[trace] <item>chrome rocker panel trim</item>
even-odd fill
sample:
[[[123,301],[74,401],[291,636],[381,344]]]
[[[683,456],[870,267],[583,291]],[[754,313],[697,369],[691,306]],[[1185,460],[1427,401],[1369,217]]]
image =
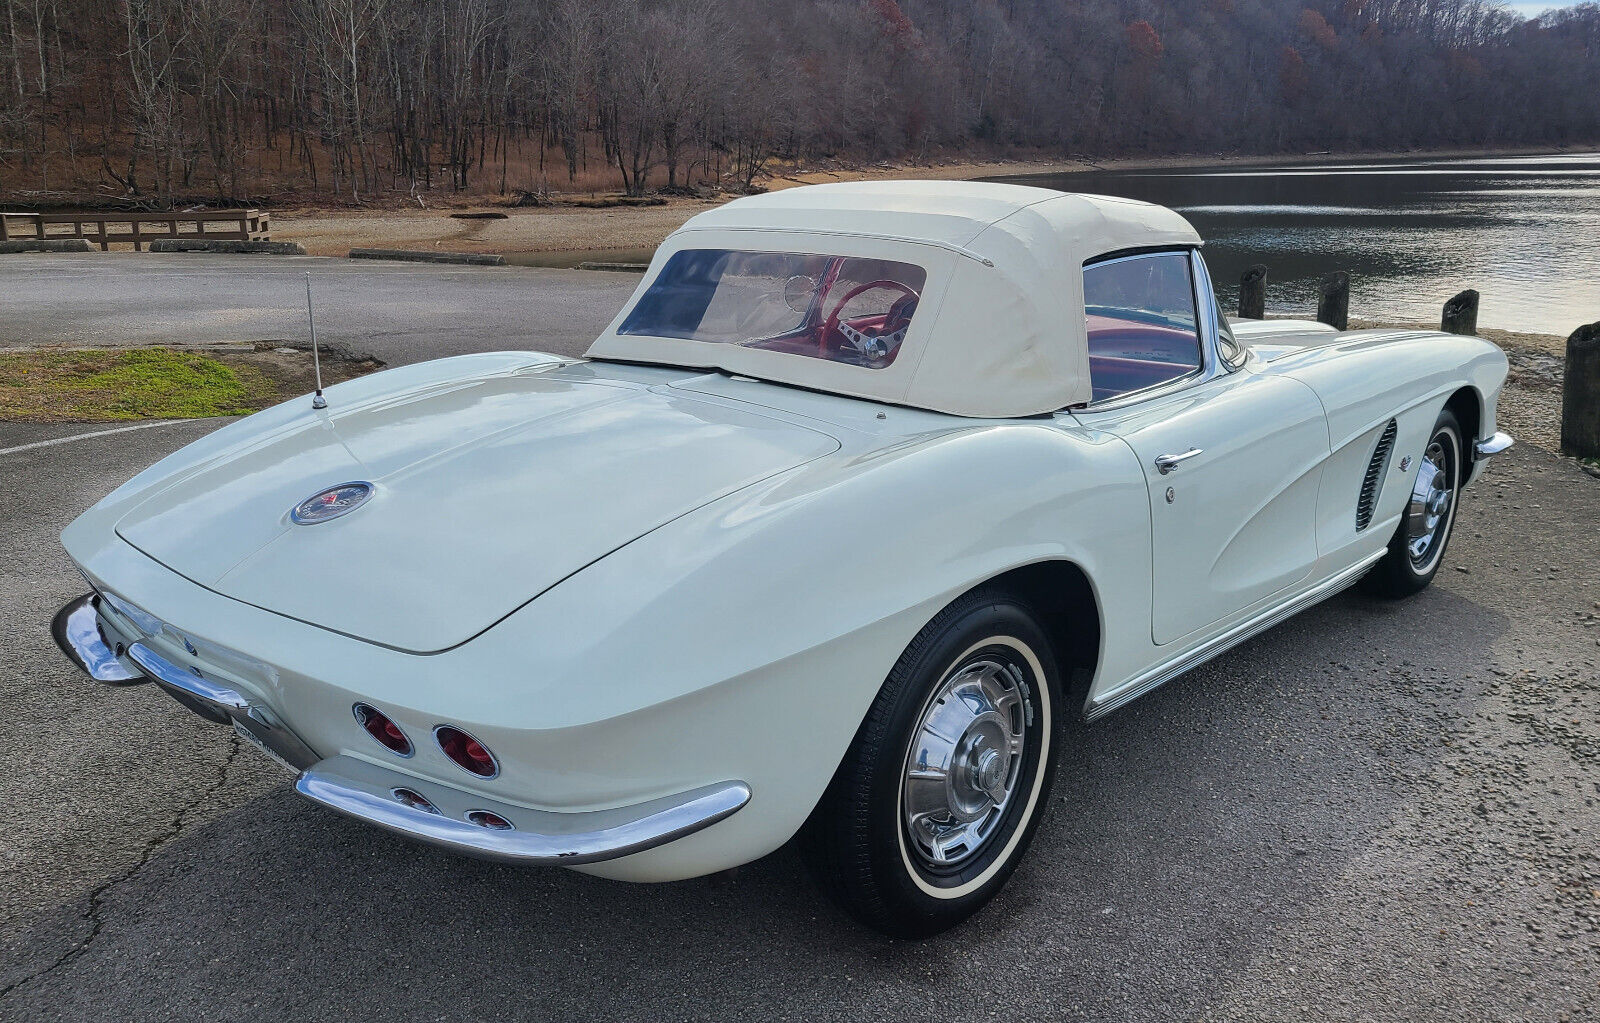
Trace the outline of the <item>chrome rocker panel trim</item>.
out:
[[[1358,563],[1312,588],[1278,605],[1268,608],[1225,632],[1145,673],[1107,696],[1105,702],[1085,709],[1085,720],[1094,721],[1273,626],[1353,585],[1370,567],[1385,555],[1386,550],[1373,553]]]
[[[186,670],[171,663],[143,643],[134,643],[127,651],[129,657],[161,688],[181,704],[202,717],[221,724],[230,724],[246,738],[256,741],[268,751],[296,769],[309,767],[320,759],[310,748],[264,707],[251,701],[236,691],[208,680],[197,673]]]
[[[72,601],[59,610],[52,621],[51,632],[56,643],[74,664],[92,679],[104,683],[116,685],[140,684],[149,680],[144,674],[128,666],[111,647],[99,625],[98,598],[95,593],[88,593]]]
[[[564,812],[537,810],[506,804],[442,784],[395,771],[343,754],[324,760],[301,773],[294,788],[309,799],[352,818],[452,852],[502,862],[527,865],[575,865],[612,859],[651,849],[700,831],[738,811],[749,802],[751,791],[743,782],[729,781],[627,807],[596,811]],[[467,814],[485,809],[512,823],[512,829],[498,830],[467,822]],[[424,796],[439,812],[435,813],[398,801],[395,790],[407,790]]]
[[[1515,442],[1514,438],[1505,432],[1497,432],[1489,438],[1477,441],[1474,445],[1475,460],[1482,460],[1503,452],[1512,447]]]

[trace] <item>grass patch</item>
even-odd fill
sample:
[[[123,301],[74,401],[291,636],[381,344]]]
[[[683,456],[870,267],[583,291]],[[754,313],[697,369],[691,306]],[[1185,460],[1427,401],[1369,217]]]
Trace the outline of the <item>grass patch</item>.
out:
[[[0,354],[0,420],[53,422],[72,421],[121,421],[154,418],[196,418],[245,414],[281,401],[278,383],[264,370],[241,361],[163,348],[125,350],[51,351]]]

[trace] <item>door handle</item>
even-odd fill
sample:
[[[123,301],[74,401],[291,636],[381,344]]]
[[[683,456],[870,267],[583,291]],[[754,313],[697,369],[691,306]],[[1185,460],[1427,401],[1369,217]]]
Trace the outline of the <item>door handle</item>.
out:
[[[1181,463],[1202,454],[1203,450],[1199,448],[1192,448],[1180,454],[1159,455],[1155,460],[1155,466],[1160,474],[1166,475],[1178,468]]]

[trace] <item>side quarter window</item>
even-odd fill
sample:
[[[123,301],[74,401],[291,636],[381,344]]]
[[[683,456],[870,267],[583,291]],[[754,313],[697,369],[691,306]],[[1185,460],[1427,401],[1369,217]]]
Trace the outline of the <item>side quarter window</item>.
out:
[[[1176,252],[1142,254],[1090,264],[1083,269],[1087,337],[1093,399],[1097,402],[1148,388],[1197,372],[1202,365],[1194,287],[1189,254]]]

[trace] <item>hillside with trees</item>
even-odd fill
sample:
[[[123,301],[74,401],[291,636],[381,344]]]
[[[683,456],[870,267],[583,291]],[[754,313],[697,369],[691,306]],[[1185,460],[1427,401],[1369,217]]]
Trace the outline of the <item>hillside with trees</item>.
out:
[[[345,202],[424,192],[498,193],[603,188],[749,187],[774,162],[864,162],[958,155],[1119,155],[1571,145],[1600,142],[1600,4],[1588,3],[1528,21],[1494,0],[794,0],[769,4],[725,0],[0,0],[0,193],[12,200],[236,200],[289,195]]]

